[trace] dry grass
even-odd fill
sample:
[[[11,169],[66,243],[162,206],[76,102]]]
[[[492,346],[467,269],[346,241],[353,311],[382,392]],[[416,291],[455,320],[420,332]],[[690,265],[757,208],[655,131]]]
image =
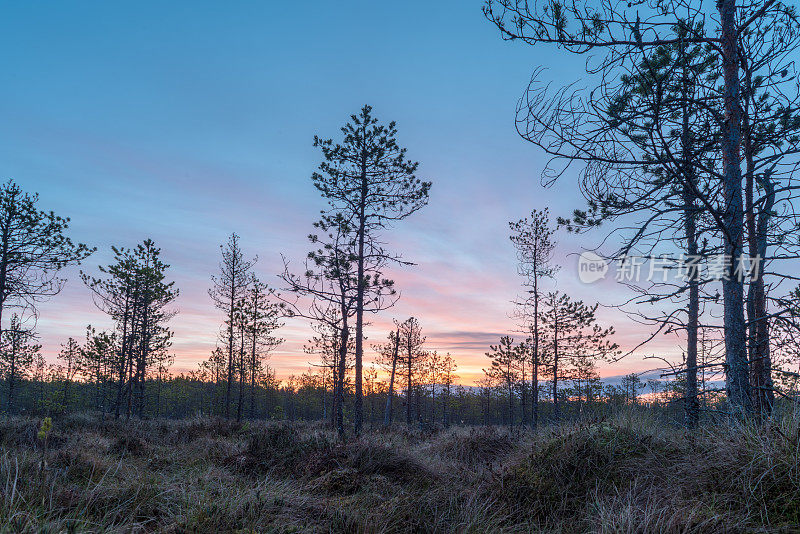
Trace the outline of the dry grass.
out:
[[[453,428],[432,434],[405,428],[365,433],[361,438],[342,443],[327,428],[314,424],[247,423],[239,425],[219,420],[105,422],[86,414],[55,421],[46,452],[36,437],[39,421],[20,418],[0,418],[0,529],[4,532],[137,532],[144,531],[183,532],[269,531],[280,532],[531,532],[800,532],[800,416],[787,416],[762,426],[709,426],[694,434],[665,427],[636,414],[622,413],[610,420],[544,429],[537,435],[494,428]]]

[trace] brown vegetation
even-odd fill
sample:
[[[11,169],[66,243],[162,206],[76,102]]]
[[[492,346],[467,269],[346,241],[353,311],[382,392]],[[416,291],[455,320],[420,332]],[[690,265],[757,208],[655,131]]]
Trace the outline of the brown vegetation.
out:
[[[434,532],[528,532],[648,532],[791,531],[800,527],[800,417],[793,415],[763,427],[747,427],[733,433],[728,426],[708,426],[695,434],[650,420],[643,413],[621,412],[613,418],[540,429],[539,435],[497,428],[457,428],[425,433],[407,428],[366,432],[359,438],[341,443],[333,431],[322,425],[249,422],[240,424],[218,420],[104,422],[88,415],[71,416],[55,421],[46,450],[36,433],[40,421],[10,417],[0,420],[0,524],[9,532],[70,531],[126,531],[209,532],[239,531]]]

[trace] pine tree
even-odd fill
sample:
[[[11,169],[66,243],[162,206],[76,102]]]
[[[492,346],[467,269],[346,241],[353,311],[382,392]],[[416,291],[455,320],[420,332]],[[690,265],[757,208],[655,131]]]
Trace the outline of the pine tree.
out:
[[[554,408],[554,420],[560,420],[559,381],[569,376],[566,366],[570,361],[608,357],[617,353],[618,346],[609,339],[614,333],[613,327],[604,329],[597,324],[595,315],[598,305],[588,306],[581,301],[573,301],[567,295],[551,292],[546,296],[545,303],[546,308],[541,318],[546,334],[546,347],[552,363],[550,375],[552,379],[552,397]]]
[[[62,383],[62,394],[60,407],[63,412],[68,413],[71,399],[71,388],[73,381],[85,371],[85,364],[82,349],[72,336],[63,344],[59,355],[59,359],[62,363],[58,366],[58,376]]]
[[[250,392],[249,416],[253,419],[255,411],[255,388],[258,376],[263,372],[262,363],[269,353],[282,343],[282,339],[272,336],[273,332],[282,326],[279,319],[282,315],[282,310],[280,304],[274,301],[274,291],[253,274],[241,303],[241,314],[244,334],[247,339],[250,352],[248,361],[243,363],[243,381],[249,373]],[[237,415],[241,419],[241,410]]]
[[[315,137],[314,145],[322,150],[324,161],[312,178],[316,187],[329,202],[330,209],[322,221],[325,228],[330,228],[342,218],[351,222],[354,242],[353,252],[357,279],[355,329],[355,386],[356,390],[354,422],[356,434],[360,431],[363,419],[362,381],[364,312],[369,308],[367,293],[383,286],[381,267],[387,261],[400,261],[397,257],[384,250],[378,239],[382,230],[394,222],[407,217],[427,204],[430,182],[423,182],[415,176],[419,164],[406,159],[406,150],[398,145],[396,138],[397,131],[394,121],[384,126],[374,117],[370,106],[364,106],[342,129],[343,141],[339,143]],[[382,307],[375,307],[373,298],[373,311],[393,305],[394,301],[386,301]]]
[[[133,414],[143,415],[145,400],[145,384],[152,366],[158,368],[171,359],[168,352],[173,334],[165,324],[177,313],[168,307],[179,296],[173,282],[165,281],[169,265],[160,260],[161,250],[155,246],[154,241],[147,239],[132,250],[112,247],[115,257],[114,264],[98,269],[106,277],[98,278],[82,273],[83,281],[94,294],[96,305],[115,320],[118,337],[113,372],[116,377],[116,393],[114,403],[115,417],[119,418],[124,406],[127,417]]]
[[[553,239],[554,230],[550,226],[548,207],[541,211],[533,210],[531,217],[508,223],[512,233],[510,238],[517,252],[518,272],[524,279],[523,285],[527,288],[527,295],[517,302],[517,317],[524,322],[524,329],[530,333],[530,344],[532,407],[531,425],[535,430],[538,426],[539,406],[539,382],[540,370],[543,364],[540,343],[539,309],[542,298],[541,283],[543,278],[552,278],[559,268],[551,263],[556,243]]]
[[[417,379],[422,374],[427,354],[422,348],[426,339],[421,333],[421,328],[418,319],[411,317],[399,325],[399,349],[402,356],[401,373],[405,378],[406,386],[406,422],[410,425],[412,421],[412,395],[417,384]],[[420,418],[420,409],[419,402],[417,402],[417,417]]]
[[[388,386],[387,399],[384,414],[384,426],[389,428],[393,419],[393,404],[394,388],[400,354],[400,328],[398,323],[395,330],[390,332],[388,336],[388,340],[385,344],[374,346],[375,351],[379,353],[379,364],[390,374],[390,378]]]
[[[245,260],[239,242],[239,235],[232,233],[226,244],[220,246],[222,257],[219,267],[219,274],[212,277],[213,287],[209,290],[209,294],[216,307],[222,311],[225,315],[223,340],[227,354],[227,363],[224,405],[226,418],[230,418],[230,407],[232,399],[232,388],[235,377],[236,362],[234,356],[236,349],[236,323],[238,308],[244,296],[251,279],[250,271],[256,260]]]
[[[457,364],[454,358],[451,357],[450,353],[447,353],[442,361],[441,370],[442,384],[444,387],[443,416],[443,423],[446,428],[450,425],[451,388],[455,382],[459,377],[455,372],[457,369]]]
[[[26,193],[11,180],[0,186],[0,329],[4,310],[11,305],[34,309],[38,301],[58,293],[66,280],[58,277],[58,272],[66,266],[78,264],[94,251],[85,245],[73,243],[65,233],[69,227],[69,219],[38,209],[38,195]]]
[[[36,359],[40,357],[41,345],[34,344],[35,334],[31,329],[25,328],[19,315],[14,314],[11,318],[9,329],[3,330],[0,340],[0,369],[5,377],[8,389],[6,410],[9,414],[15,410],[14,403],[17,383],[29,375]]]
[[[94,407],[105,414],[108,408],[107,389],[113,377],[114,352],[116,347],[116,337],[114,333],[98,332],[90,324],[86,332],[86,341],[83,348],[83,357],[86,367],[86,379],[94,383],[95,389]]]
[[[509,426],[513,427],[515,423],[515,390],[521,381],[520,368],[520,363],[525,354],[524,347],[514,344],[514,340],[509,336],[503,336],[498,345],[490,345],[490,352],[485,353],[491,360],[491,368],[484,370],[488,376],[503,384],[506,389],[506,393],[508,397]]]

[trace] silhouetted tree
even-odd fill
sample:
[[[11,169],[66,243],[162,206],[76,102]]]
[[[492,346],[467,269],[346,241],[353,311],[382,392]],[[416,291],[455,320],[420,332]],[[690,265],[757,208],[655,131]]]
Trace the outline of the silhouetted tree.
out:
[[[5,378],[8,387],[6,411],[10,413],[14,410],[14,402],[17,383],[29,374],[36,358],[40,354],[41,346],[34,343],[35,335],[31,329],[24,326],[19,315],[14,314],[11,318],[9,329],[3,330],[0,340],[0,368]]]
[[[236,344],[235,330],[238,307],[247,289],[250,279],[250,272],[255,260],[245,260],[239,242],[239,235],[232,233],[226,244],[221,246],[222,261],[220,262],[218,275],[212,277],[213,287],[209,290],[209,294],[217,308],[225,314],[225,330],[224,339],[225,347],[228,357],[226,373],[225,408],[225,417],[230,419],[230,408],[232,388],[236,363],[234,359]]]
[[[395,379],[400,352],[400,328],[398,323],[395,330],[390,332],[388,338],[388,342],[382,345],[375,346],[375,350],[379,353],[379,362],[390,374],[390,378],[384,415],[384,426],[389,427],[393,419],[393,400]]]
[[[485,353],[487,357],[491,358],[491,367],[483,371],[488,375],[504,385],[508,399],[509,426],[513,427],[515,420],[515,412],[514,408],[515,402],[515,390],[517,385],[521,380],[520,370],[519,366],[521,358],[524,354],[524,348],[514,344],[514,339],[508,336],[502,336],[499,345],[490,345],[490,352]]]
[[[160,259],[161,251],[152,240],[147,239],[132,250],[112,247],[115,257],[115,262],[98,270],[106,277],[98,278],[82,273],[83,281],[93,293],[95,304],[115,320],[118,337],[114,366],[117,379],[114,407],[115,417],[119,417],[124,405],[128,416],[135,412],[141,416],[145,403],[145,386],[149,371],[153,366],[157,367],[170,359],[168,352],[173,334],[165,324],[177,313],[167,307],[179,296],[173,282],[166,282],[166,273],[169,266]]]
[[[86,341],[83,347],[83,352],[82,356],[85,366],[86,379],[94,383],[95,389],[94,407],[105,414],[108,408],[107,388],[113,377],[114,352],[116,345],[116,337],[114,333],[98,332],[90,324],[86,331]]]
[[[596,359],[613,355],[617,352],[618,347],[608,339],[614,332],[613,327],[603,329],[597,324],[595,315],[598,305],[588,306],[580,301],[572,301],[567,295],[550,292],[545,299],[545,309],[540,320],[546,330],[547,348],[551,360],[552,394],[555,421],[560,418],[560,410],[558,382],[567,375],[564,363],[578,359]]]
[[[38,209],[38,195],[26,193],[10,179],[0,187],[0,329],[4,310],[10,306],[20,306],[30,308],[35,312],[35,304],[44,298],[57,294],[66,280],[58,278],[58,272],[66,266],[80,263],[95,250],[83,244],[75,244],[64,234],[69,226],[69,219]]]
[[[291,317],[303,317],[323,325],[339,334],[334,401],[334,412],[338,434],[342,439],[345,435],[343,418],[344,382],[348,350],[351,341],[349,320],[355,315],[358,280],[354,266],[354,240],[349,223],[341,217],[329,218],[314,225],[326,232],[321,239],[318,235],[310,235],[309,240],[320,247],[309,253],[303,275],[291,273],[288,262],[284,257],[284,272],[278,276],[285,282],[285,290],[295,296],[294,300],[284,297],[280,297],[287,315]],[[373,293],[375,306],[381,308],[385,290],[392,291],[387,283]]]
[[[243,330],[248,339],[250,351],[250,357],[247,363],[246,368],[250,378],[250,401],[249,414],[252,419],[254,415],[255,405],[255,388],[257,377],[262,371],[261,362],[268,356],[270,352],[282,343],[283,339],[273,336],[273,332],[283,325],[279,320],[282,315],[281,306],[274,299],[274,290],[259,280],[253,275],[243,298],[241,307]],[[241,417],[241,409],[236,416]]]
[[[416,380],[422,373],[425,360],[427,354],[422,348],[426,339],[421,333],[421,328],[418,319],[411,317],[399,324],[399,330],[400,350],[402,354],[402,374],[404,375],[406,384],[406,421],[410,426],[412,419],[412,395],[416,384]],[[417,403],[417,416],[419,417],[420,406]]]
[[[446,427],[450,425],[450,415],[451,393],[451,389],[455,382],[459,377],[455,372],[457,369],[457,363],[448,352],[442,360],[441,369],[441,380],[444,390],[445,398],[443,404],[443,423]]]
[[[59,377],[62,382],[62,393],[61,410],[68,413],[71,398],[70,392],[73,381],[84,371],[84,363],[82,349],[78,343],[71,337],[62,345],[62,349],[59,354],[59,359],[62,362],[59,367]]]
[[[542,295],[540,285],[543,278],[552,278],[558,268],[552,264],[552,256],[556,243],[553,239],[554,230],[550,227],[548,207],[540,211],[534,210],[530,217],[508,224],[512,233],[510,238],[517,252],[518,272],[524,279],[523,285],[527,288],[527,295],[517,303],[517,317],[523,321],[525,330],[529,332],[531,337],[530,347],[531,351],[530,357],[532,366],[531,382],[532,390],[532,428],[536,428],[538,424],[539,408],[539,379],[542,362],[540,347],[539,307]]]
[[[400,261],[398,257],[387,252],[379,241],[380,232],[393,222],[406,218],[426,204],[431,183],[419,180],[415,175],[419,164],[406,159],[406,150],[398,145],[396,138],[397,132],[394,121],[384,126],[374,117],[370,106],[365,106],[342,128],[343,138],[341,144],[315,137],[314,145],[322,150],[324,161],[312,178],[316,187],[329,202],[330,209],[323,217],[322,224],[327,228],[340,224],[339,217],[351,222],[354,242],[353,253],[357,279],[355,329],[355,400],[354,421],[356,434],[360,431],[363,419],[362,393],[363,333],[366,292],[385,284],[380,271],[369,266],[383,265],[386,261]],[[395,302],[386,300],[383,307],[391,306]],[[373,311],[384,309],[373,306]],[[376,257],[383,260],[376,263]]]

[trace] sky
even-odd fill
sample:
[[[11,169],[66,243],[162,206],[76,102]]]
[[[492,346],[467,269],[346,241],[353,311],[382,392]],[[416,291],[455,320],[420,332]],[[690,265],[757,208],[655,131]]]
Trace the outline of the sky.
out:
[[[389,246],[417,265],[390,270],[402,297],[395,307],[370,318],[366,346],[384,340],[393,318],[419,317],[430,349],[453,353],[463,383],[479,379],[489,345],[515,329],[512,301],[521,288],[507,224],[543,207],[565,217],[584,204],[573,175],[546,189],[539,181],[547,156],[517,135],[514,124],[516,106],[535,68],[545,67],[544,76],[558,83],[581,80],[583,60],[549,48],[504,41],[482,15],[480,1],[206,2],[163,2],[18,2],[5,4],[0,26],[0,179],[12,178],[26,190],[40,193],[40,207],[71,218],[70,237],[99,249],[79,268],[96,275],[98,265],[109,264],[111,245],[130,247],[150,237],[159,247],[180,292],[173,320],[175,372],[191,370],[214,349],[222,317],[207,294],[220,257],[220,246],[233,231],[240,235],[245,255],[259,258],[254,271],[267,283],[280,289],[281,254],[299,266],[309,247],[306,238],[325,203],[309,179],[322,158],[312,145],[313,135],[336,138],[343,123],[364,104],[371,104],[378,119],[397,121],[399,142],[420,165],[418,176],[433,183],[428,206],[384,233]],[[87,324],[110,329],[110,320],[95,307],[75,268],[70,268],[63,292],[41,305],[37,327],[46,357],[53,362],[61,344],[70,336],[81,339]],[[587,286],[577,279],[577,252],[597,245],[604,235],[575,236],[560,232],[556,260],[562,271],[550,286],[591,303],[609,304],[625,290],[611,279]],[[281,379],[305,371],[313,358],[301,350],[311,331],[306,323],[290,319],[278,334],[286,340],[269,362]],[[678,338],[660,337],[645,349],[615,365],[601,367],[601,375],[610,376],[654,367],[642,354],[679,354]],[[616,309],[602,307],[599,322],[616,325],[620,346],[630,349],[647,336],[649,329],[630,322]]]

